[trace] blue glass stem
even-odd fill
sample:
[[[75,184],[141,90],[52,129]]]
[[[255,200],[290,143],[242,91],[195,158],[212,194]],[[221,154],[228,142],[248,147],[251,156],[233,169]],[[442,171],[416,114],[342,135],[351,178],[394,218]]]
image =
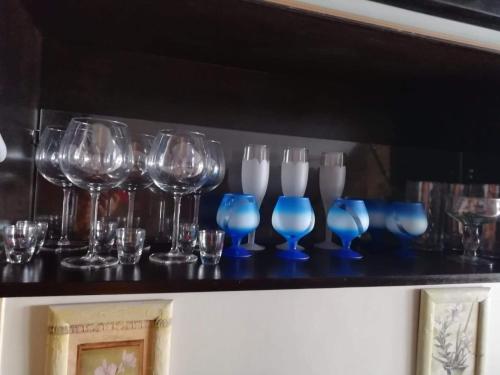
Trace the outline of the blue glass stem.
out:
[[[288,239],[288,250],[293,251],[297,251],[297,247],[298,239],[292,237]]]
[[[351,244],[353,239],[352,238],[350,239],[341,238],[342,245],[343,249],[349,249],[350,251],[351,247]]]
[[[236,249],[240,248],[242,239],[242,237],[234,235],[231,236],[232,242],[232,247]]]

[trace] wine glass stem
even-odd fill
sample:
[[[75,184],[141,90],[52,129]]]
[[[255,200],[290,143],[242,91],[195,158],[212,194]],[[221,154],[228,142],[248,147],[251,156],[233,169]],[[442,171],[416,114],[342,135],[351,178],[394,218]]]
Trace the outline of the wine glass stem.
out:
[[[69,207],[71,195],[71,187],[67,186],[63,186],[63,202],[62,211],[61,232],[61,236],[58,242],[59,245],[65,245],[69,242],[68,237],[69,210]]]
[[[127,223],[127,228],[132,228],[133,226],[134,213],[135,199],[136,191],[134,190],[128,190],[128,204]]]
[[[164,234],[166,230],[165,227],[165,199],[162,195],[162,197],[160,200],[159,210],[159,214],[158,233],[160,233],[162,235]]]
[[[325,242],[330,242],[331,240],[331,233],[327,224],[325,222]]]
[[[255,237],[256,233],[257,232],[253,231],[248,235],[248,244],[254,245],[255,243]]]
[[[463,241],[464,255],[471,256],[477,256],[477,252],[480,246],[480,241],[479,226],[475,225],[464,225]]]
[[[193,220],[193,224],[198,224],[199,222],[199,211],[200,207],[201,193],[200,191],[196,191],[194,194],[194,209]]]
[[[174,203],[173,224],[172,241],[172,245],[170,253],[172,254],[176,254],[180,253],[178,240],[179,238],[179,225],[180,217],[181,199],[181,195],[177,193],[173,194]]]
[[[90,227],[89,246],[89,250],[87,256],[92,257],[97,256],[97,252],[96,241],[97,243],[96,235],[96,231],[98,215],[98,202],[100,193],[97,191],[90,191],[91,201],[91,206]]]
[[[298,240],[295,238],[290,238],[288,241],[288,250],[293,251],[297,251],[297,246]]]

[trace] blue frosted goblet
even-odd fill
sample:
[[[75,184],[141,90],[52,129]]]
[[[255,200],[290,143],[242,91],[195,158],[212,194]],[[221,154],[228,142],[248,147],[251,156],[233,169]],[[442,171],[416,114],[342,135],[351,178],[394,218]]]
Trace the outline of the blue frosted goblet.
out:
[[[346,199],[337,199],[331,207],[328,213],[327,220],[327,224],[330,230],[338,235],[342,241],[343,249],[333,251],[335,255],[343,258],[354,259],[361,259],[363,256],[350,248],[352,240],[360,236],[368,229],[369,223],[369,216],[365,205],[362,200]]]
[[[221,229],[226,230],[228,219],[229,221],[229,212],[230,206],[232,203],[232,201],[234,194],[228,193],[224,194],[218,209],[216,216],[216,222]]]
[[[250,257],[253,253],[240,246],[241,239],[257,228],[260,220],[259,212],[255,197],[253,195],[237,194],[225,194],[220,205],[217,215],[217,223],[232,239],[232,245],[228,248],[224,249],[223,254],[225,256],[240,258]]]
[[[312,231],[315,223],[315,216],[309,198],[289,196],[280,196],[272,214],[272,224],[274,229],[288,241],[288,250],[278,250],[278,256],[283,258],[297,260],[306,260],[310,257],[303,252],[297,249],[297,244],[300,239]]]
[[[428,224],[425,208],[421,202],[393,202],[388,209],[386,219],[386,226],[389,231],[397,236],[401,241],[401,249],[404,254],[412,254],[411,241],[412,239],[421,235],[426,231]]]

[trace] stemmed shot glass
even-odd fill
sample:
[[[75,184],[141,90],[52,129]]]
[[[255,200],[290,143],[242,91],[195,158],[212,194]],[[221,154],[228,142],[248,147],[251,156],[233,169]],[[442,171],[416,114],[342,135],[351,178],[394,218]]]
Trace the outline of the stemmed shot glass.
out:
[[[195,132],[182,132],[160,131],[154,140],[148,160],[148,171],[153,181],[160,189],[173,194],[174,202],[174,208],[172,242],[170,253],[155,253],[150,255],[150,260],[155,263],[164,264],[187,263],[195,262],[198,258],[193,254],[183,254],[179,240],[179,228],[181,201],[182,196],[194,192],[205,184],[207,172],[207,154],[205,146],[205,135]]]
[[[199,212],[201,196],[202,193],[207,193],[217,188],[222,182],[225,175],[226,167],[224,153],[220,142],[213,140],[207,140],[205,144],[207,155],[207,173],[206,180],[202,187],[195,191],[194,196],[194,207],[193,224],[199,224]]]
[[[147,134],[140,134],[136,136],[131,136],[132,159],[133,163],[129,174],[125,180],[121,185],[122,188],[127,191],[128,197],[128,207],[126,227],[131,229],[134,225],[134,215],[135,197],[137,189],[145,189],[153,183],[147,171],[147,158],[151,148],[154,137]]]
[[[243,193],[252,195],[255,197],[259,210],[267,189],[270,169],[269,149],[267,145],[259,145],[252,144],[245,146],[242,164],[242,185]],[[246,249],[256,251],[265,250],[264,246],[255,243],[255,230],[248,235],[248,242],[244,246]]]
[[[42,132],[35,156],[35,164],[38,171],[46,180],[53,184],[61,187],[63,191],[63,201],[61,227],[61,232],[59,240],[55,243],[56,251],[69,250],[80,250],[84,248],[83,243],[69,240],[68,236],[68,232],[70,212],[70,203],[73,184],[65,175],[62,170],[60,164],[60,145],[66,130],[54,127],[46,127]],[[48,247],[48,244],[43,245]]]
[[[296,197],[303,197],[307,187],[309,167],[309,153],[306,147],[289,147],[284,150],[281,168],[281,184],[283,196]],[[277,246],[278,249],[283,250],[288,249],[288,245],[286,242]],[[297,244],[297,249],[303,250],[303,247]]]
[[[91,219],[89,245],[89,251],[85,256],[64,258],[61,264],[66,267],[80,269],[99,268],[113,266],[118,263],[117,258],[109,256],[99,256],[97,251],[96,227],[98,212],[98,201],[100,193],[119,186],[129,174],[132,163],[132,158],[127,125],[121,122],[109,120],[92,118],[73,118],[70,123],[61,142],[60,154],[61,158],[60,163],[62,171],[71,182],[81,188],[89,191],[91,199]]]
[[[344,165],[344,155],[340,152],[324,152],[321,156],[319,179],[320,190],[324,211],[327,218],[330,209],[335,200],[341,197],[344,189],[346,174],[346,168]],[[337,249],[340,247],[332,241],[332,234],[327,223],[325,223],[325,241],[315,244],[316,247],[322,249]]]

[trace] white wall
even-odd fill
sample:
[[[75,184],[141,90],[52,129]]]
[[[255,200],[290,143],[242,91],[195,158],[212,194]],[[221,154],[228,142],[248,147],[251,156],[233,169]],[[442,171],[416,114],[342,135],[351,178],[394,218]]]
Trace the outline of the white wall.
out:
[[[44,367],[46,328],[46,305],[50,304],[137,300],[170,298],[174,300],[174,309],[171,375],[321,375],[414,375],[418,317],[419,287],[378,287],[374,288],[361,288],[199,293],[27,298],[10,298],[6,300],[1,371],[1,375],[39,375]],[[500,357],[495,353],[500,347],[500,283],[491,285],[491,312],[488,327],[488,355],[486,375],[500,374]]]

